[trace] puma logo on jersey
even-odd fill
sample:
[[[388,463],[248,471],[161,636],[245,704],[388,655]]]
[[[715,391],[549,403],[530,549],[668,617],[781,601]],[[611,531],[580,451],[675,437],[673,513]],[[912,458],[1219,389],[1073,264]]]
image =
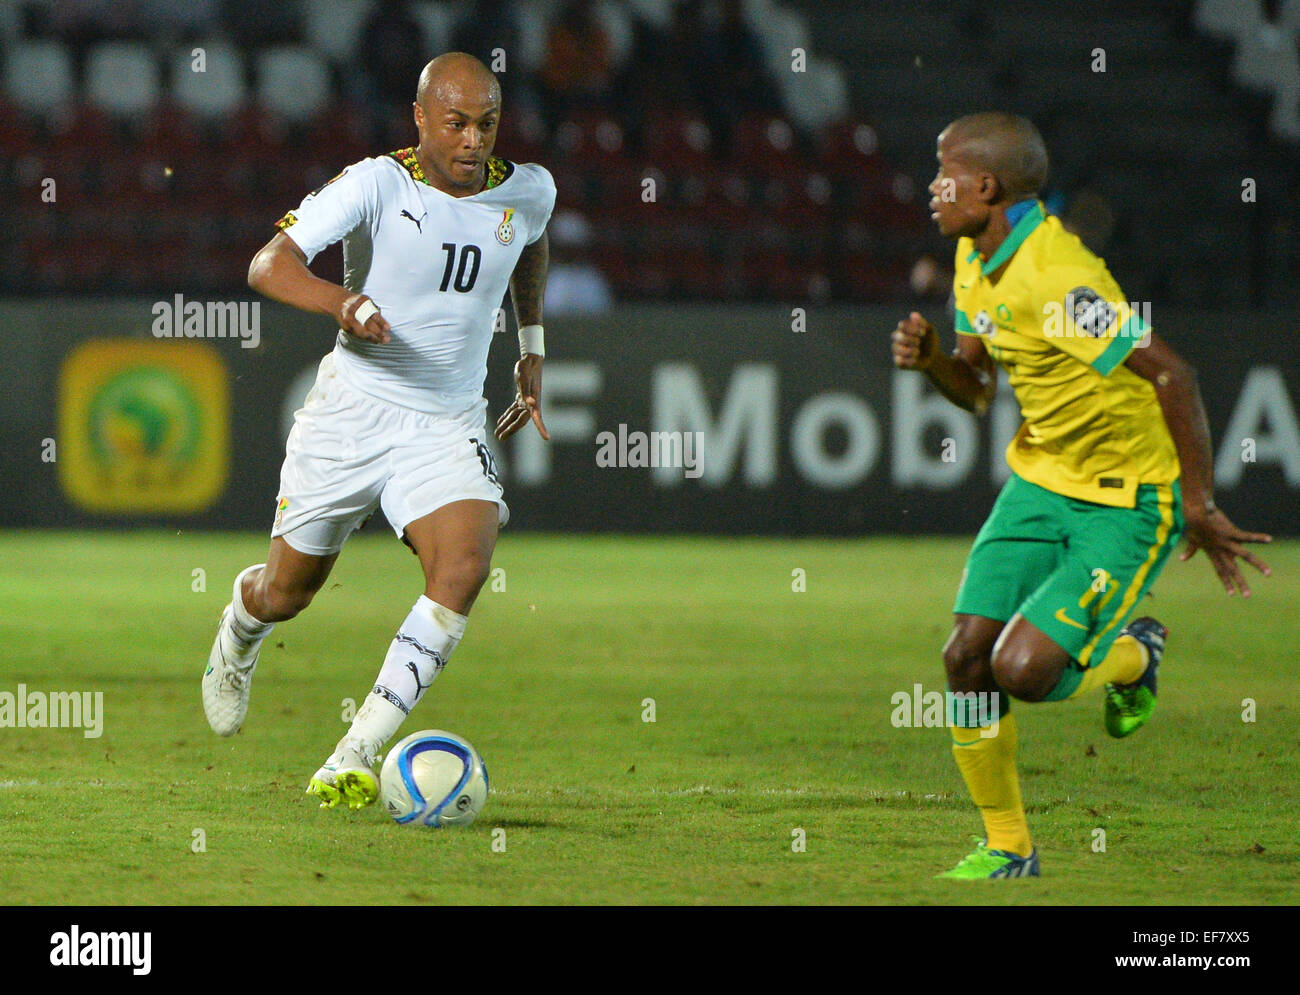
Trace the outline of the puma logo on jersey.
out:
[[[416,224],[418,233],[422,234],[422,221],[427,218],[427,210],[418,220],[408,211],[404,209],[401,212],[401,216],[407,218]]]

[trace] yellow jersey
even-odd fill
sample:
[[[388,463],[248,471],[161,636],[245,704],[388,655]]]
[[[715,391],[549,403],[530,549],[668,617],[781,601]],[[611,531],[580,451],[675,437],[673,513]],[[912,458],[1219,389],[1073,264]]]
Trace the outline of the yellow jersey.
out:
[[[1146,307],[1127,302],[1104,264],[1038,202],[1023,202],[1007,212],[1014,228],[990,259],[984,260],[969,237],[958,239],[954,282],[955,324],[958,334],[978,336],[993,359],[1007,371],[1024,420],[1005,455],[1012,470],[1027,480],[1067,497],[1118,507],[1134,507],[1138,484],[1169,484],[1177,479],[1181,468],[1153,386],[1123,365],[1133,348],[1142,346],[1150,325]],[[1005,266],[995,281],[989,277]]]

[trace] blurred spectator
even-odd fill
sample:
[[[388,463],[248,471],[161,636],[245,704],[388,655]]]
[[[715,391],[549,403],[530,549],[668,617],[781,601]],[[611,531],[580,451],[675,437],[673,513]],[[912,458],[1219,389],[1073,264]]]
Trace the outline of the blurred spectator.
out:
[[[519,31],[512,0],[475,0],[468,12],[461,18],[452,35],[452,49],[473,55],[492,68],[495,50],[500,49],[506,54],[507,70],[519,51]]]
[[[573,211],[560,211],[555,214],[548,227],[550,254],[544,305],[548,314],[601,314],[612,309],[614,302],[611,288],[602,273],[590,261],[588,254],[591,244],[592,228],[583,216]]]
[[[1091,252],[1099,256],[1105,254],[1115,227],[1115,214],[1107,198],[1094,188],[1085,188],[1076,193],[1062,217],[1062,226],[1077,236]]]
[[[267,46],[301,43],[302,39],[302,8],[299,0],[224,0],[222,12],[223,20],[235,43],[242,48],[255,50]]]
[[[519,71],[522,46],[518,21],[513,0],[475,0],[471,8],[461,19],[452,34],[451,41],[452,50],[465,52],[477,57],[496,73],[499,67],[496,55],[498,51],[504,55],[504,69],[509,75],[503,79],[503,85],[508,82],[508,101],[506,112],[515,124],[521,111],[536,117],[538,101],[533,74]]]
[[[410,10],[408,0],[385,0],[375,10],[363,27],[359,43],[360,67],[368,85],[368,97],[382,108],[382,113],[410,118],[409,110],[415,98],[416,83],[424,66],[432,56],[427,47],[423,29]]]
[[[83,71],[88,50],[101,41],[127,39],[133,37],[139,24],[135,0],[60,0],[53,4],[27,7],[30,32],[37,37],[56,37],[69,48],[78,76]]]
[[[562,11],[552,26],[548,37],[546,58],[539,72],[540,92],[543,113],[552,127],[566,116],[595,107],[604,108],[608,104],[613,77],[610,43],[603,29],[595,17],[591,0],[572,0]]]
[[[705,70],[707,56],[703,43],[707,28],[701,0],[683,0],[674,7],[668,27],[662,32],[643,20],[636,20],[632,54],[620,89],[631,103],[627,108],[634,120],[630,121],[632,131],[649,110],[697,112],[703,114],[706,109],[704,92],[708,85]]]
[[[944,269],[932,255],[927,253],[919,257],[913,265],[909,275],[909,284],[913,293],[918,296],[933,298],[942,298],[951,293],[953,271]]]
[[[726,144],[735,121],[749,114],[782,114],[782,107],[778,89],[764,62],[762,46],[746,24],[741,0],[721,0],[721,21],[704,36],[704,85],[702,89],[706,102],[706,111],[715,132]]]
[[[219,14],[217,0],[186,0],[182,3],[175,0],[138,0],[142,28],[140,36],[157,38],[160,34],[164,39],[183,39],[190,40],[204,37],[218,24]]]
[[[75,44],[130,37],[138,24],[137,4],[131,0],[59,0],[46,8],[47,28],[65,40]]]

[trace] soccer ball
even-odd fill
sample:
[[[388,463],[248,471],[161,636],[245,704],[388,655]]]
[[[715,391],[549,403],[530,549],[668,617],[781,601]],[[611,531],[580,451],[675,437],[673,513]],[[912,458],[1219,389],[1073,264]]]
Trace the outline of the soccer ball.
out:
[[[489,787],[488,774],[482,758],[468,741],[454,734],[440,730],[424,730],[407,735],[391,749],[384,760],[380,775],[380,797],[384,808],[398,824],[438,827],[470,825],[486,803]]]

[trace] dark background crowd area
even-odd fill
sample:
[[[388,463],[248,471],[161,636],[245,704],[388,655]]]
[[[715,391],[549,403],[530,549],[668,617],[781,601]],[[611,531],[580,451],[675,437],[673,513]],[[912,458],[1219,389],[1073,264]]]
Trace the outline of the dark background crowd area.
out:
[[[497,154],[548,166],[560,192],[551,236],[558,265],[575,273],[573,309],[600,310],[615,300],[789,301],[792,305],[947,297],[952,250],[929,225],[926,186],[934,171],[934,136],[948,119],[973,110],[1003,108],[1030,115],[1044,132],[1054,163],[1046,203],[1109,262],[1129,296],[1195,305],[1261,305],[1300,299],[1298,109],[1290,95],[1300,3],[1149,3],[1115,0],[1079,5],[1010,0],[1001,4],[738,0],[418,3],[401,0],[133,0],[0,0],[0,216],[11,236],[0,246],[0,293],[240,293],[249,260],[279,216],[352,161],[416,143],[410,107],[419,70],[438,51],[467,50],[498,70],[505,98]],[[326,275],[339,275],[337,255],[324,260]]]

